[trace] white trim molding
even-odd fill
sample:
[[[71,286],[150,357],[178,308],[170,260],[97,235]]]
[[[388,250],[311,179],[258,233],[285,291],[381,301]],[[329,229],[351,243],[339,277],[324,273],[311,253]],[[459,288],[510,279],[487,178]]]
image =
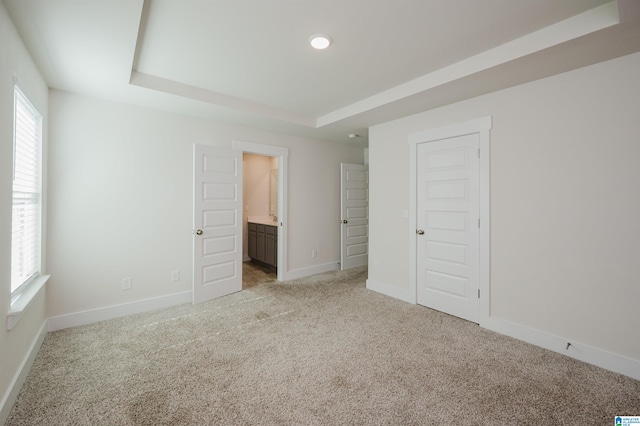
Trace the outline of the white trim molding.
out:
[[[232,143],[233,149],[241,150],[245,152],[262,155],[276,157],[288,157],[289,153],[289,149],[285,147],[264,144],[237,140],[233,140]]]
[[[417,260],[415,255],[417,248],[415,230],[417,226],[417,152],[419,144],[449,138],[473,134],[479,134],[480,159],[479,172],[480,209],[479,214],[481,226],[480,230],[479,287],[481,295],[479,321],[481,325],[489,319],[490,315],[490,162],[490,131],[492,127],[492,115],[480,118],[409,134],[408,141],[410,148],[410,180],[409,184],[410,190],[409,226],[408,230],[410,251],[409,292],[409,303],[417,303]]]
[[[312,266],[312,267],[301,268],[286,272],[284,276],[285,281],[302,278],[323,273],[333,271],[341,269],[338,261],[324,264]]]
[[[35,337],[24,358],[11,381],[7,390],[0,401],[0,424],[4,425],[6,421],[31,368],[34,361],[47,334],[48,323],[46,319]]]
[[[487,329],[534,345],[578,360],[589,364],[636,379],[640,381],[640,361],[616,354],[570,339],[557,336],[502,319],[491,317],[481,325]]]
[[[55,331],[67,328],[89,324],[110,319],[118,318],[183,304],[190,304],[192,300],[192,291],[187,291],[170,295],[136,301],[128,303],[100,308],[52,317],[48,321],[48,331]]]
[[[415,296],[407,289],[397,287],[383,282],[370,279],[366,279],[366,288],[368,289],[406,302],[415,304]]]
[[[7,313],[6,318],[6,324],[7,330],[12,330],[40,291],[43,288],[50,277],[50,275],[40,275],[32,281],[24,285],[23,288],[18,289],[12,296],[10,309]]]
[[[274,157],[278,157],[278,224],[278,250],[277,281],[283,281],[289,279],[286,275],[288,271],[288,170],[288,164],[289,148],[284,147],[237,140],[233,140],[232,145],[234,150],[240,150],[244,153],[248,153]]]
[[[492,116],[488,116],[480,118],[430,129],[410,134],[409,137],[408,143],[412,145],[448,138],[462,136],[470,134],[480,133],[490,131],[492,127]]]

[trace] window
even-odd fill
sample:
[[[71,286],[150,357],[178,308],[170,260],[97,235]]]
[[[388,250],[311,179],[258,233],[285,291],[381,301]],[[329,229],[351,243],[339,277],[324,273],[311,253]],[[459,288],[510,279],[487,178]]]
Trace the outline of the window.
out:
[[[14,92],[14,138],[13,183],[12,236],[11,261],[11,292],[13,293],[24,284],[38,276],[40,267],[41,218],[41,165],[42,117],[29,101],[16,84]]]

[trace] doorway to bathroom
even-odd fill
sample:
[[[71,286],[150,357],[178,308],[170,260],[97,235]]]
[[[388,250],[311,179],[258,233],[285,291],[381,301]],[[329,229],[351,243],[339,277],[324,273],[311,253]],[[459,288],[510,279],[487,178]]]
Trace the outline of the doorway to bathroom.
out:
[[[278,157],[255,154],[244,152],[243,157],[243,267],[242,288],[246,289],[267,282],[277,280],[278,254],[278,227],[279,223],[278,198]]]
[[[198,144],[194,144],[193,269],[193,303],[196,304],[242,290],[243,264],[244,216],[243,195],[243,154],[248,153],[277,158],[278,169],[277,187],[277,221],[271,236],[277,241],[274,255],[278,281],[283,281],[288,267],[287,250],[287,204],[288,148],[234,140],[231,148]]]

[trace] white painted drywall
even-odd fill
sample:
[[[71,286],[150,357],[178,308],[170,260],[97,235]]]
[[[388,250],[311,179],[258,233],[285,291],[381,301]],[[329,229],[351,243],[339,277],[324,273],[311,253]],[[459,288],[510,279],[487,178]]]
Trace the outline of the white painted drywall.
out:
[[[408,219],[402,217],[402,209],[409,209],[409,148],[406,137],[411,133],[490,115],[494,118],[491,134],[491,316],[636,360],[640,360],[637,311],[640,298],[640,95],[640,53],[624,57],[379,125],[370,129],[369,155],[370,171],[370,240],[369,279],[399,294],[409,289],[409,240],[414,230],[408,229]]]
[[[0,310],[3,322],[0,326],[0,424],[4,423],[20,385],[20,381],[12,388],[15,379],[21,365],[29,355],[29,351],[45,321],[45,289],[40,293],[29,307],[13,330],[7,331],[5,324],[5,315],[9,310],[11,302],[10,285],[11,263],[11,235],[13,144],[13,120],[14,78],[18,79],[20,85],[43,116],[44,146],[46,151],[48,104],[48,89],[38,70],[31,59],[5,9],[4,4],[0,1],[0,284]],[[25,365],[27,372],[30,364]],[[46,169],[46,152],[44,165]],[[9,394],[13,388],[14,393]]]
[[[51,277],[48,294],[48,315],[53,317],[174,294],[191,290],[192,233],[192,143],[198,143],[232,147],[233,139],[289,148],[289,251],[288,264],[290,269],[300,270],[339,260],[339,162],[362,162],[362,149],[225,124],[216,123],[166,112],[94,99],[53,90],[50,94],[50,172],[49,237],[48,248]],[[132,277],[132,290],[121,291],[121,279]],[[180,282],[171,282],[171,270],[180,269]],[[318,258],[313,259],[310,252],[318,248]]]

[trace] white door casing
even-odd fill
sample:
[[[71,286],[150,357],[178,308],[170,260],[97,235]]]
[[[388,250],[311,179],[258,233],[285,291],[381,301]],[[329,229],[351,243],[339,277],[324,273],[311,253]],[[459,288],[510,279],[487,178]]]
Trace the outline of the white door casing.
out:
[[[367,265],[368,261],[368,190],[368,172],[366,166],[346,163],[341,163],[341,270]]]
[[[479,163],[478,153],[479,145],[479,134],[471,134],[418,145],[417,188],[417,302],[421,304],[473,322],[478,322],[479,314]]]
[[[435,212],[430,223],[425,222],[426,212],[420,219],[420,212],[427,209],[418,206],[420,196],[428,187],[423,184],[420,189],[418,176],[420,147],[439,141],[456,141],[460,137],[473,134],[478,143],[479,149],[471,148],[468,155],[477,159],[477,172],[472,172],[477,178],[477,200],[478,207],[475,222],[477,232],[477,268],[477,284],[475,290],[478,308],[470,308],[474,313],[471,320],[481,325],[489,323],[491,314],[490,293],[490,133],[492,125],[492,116],[480,118],[409,134],[410,156],[409,170],[410,176],[410,201],[408,234],[410,251],[409,290],[407,302],[431,304],[423,300],[423,296],[430,293],[418,294],[420,284],[418,274],[426,277],[427,261],[420,262],[427,256],[433,257],[428,265],[432,275],[444,274],[441,278],[447,275],[462,277],[460,262],[460,249],[456,259],[455,240],[450,247],[443,243],[438,246],[439,241],[429,242],[429,238],[436,239],[447,234],[440,230],[430,237],[426,225],[434,227],[455,227],[456,214],[449,218]],[[431,187],[432,193],[421,197],[441,198],[442,203],[447,203],[447,196],[460,195],[460,184],[456,195],[456,185],[447,185],[436,180]],[[454,315],[465,316],[464,314],[452,312],[448,306],[435,308],[445,310]],[[430,289],[431,293],[447,294],[439,289]],[[468,296],[473,297],[473,286],[469,290]],[[443,286],[444,278],[434,286]],[[426,231],[424,235],[417,235],[418,230]],[[451,295],[450,299],[455,300],[458,296]],[[469,219],[469,225],[473,225],[473,220]],[[460,225],[460,215],[456,217]],[[465,257],[463,261],[471,260],[476,261]],[[437,219],[443,219],[439,224]]]
[[[193,248],[193,303],[196,304],[242,290],[242,151],[204,145],[194,144],[194,189]]]
[[[277,281],[283,281],[289,279],[288,272],[288,161],[289,149],[284,147],[237,140],[233,140],[232,145],[233,149],[245,153],[274,157],[278,157],[278,208],[277,212],[278,222],[278,230]]]

